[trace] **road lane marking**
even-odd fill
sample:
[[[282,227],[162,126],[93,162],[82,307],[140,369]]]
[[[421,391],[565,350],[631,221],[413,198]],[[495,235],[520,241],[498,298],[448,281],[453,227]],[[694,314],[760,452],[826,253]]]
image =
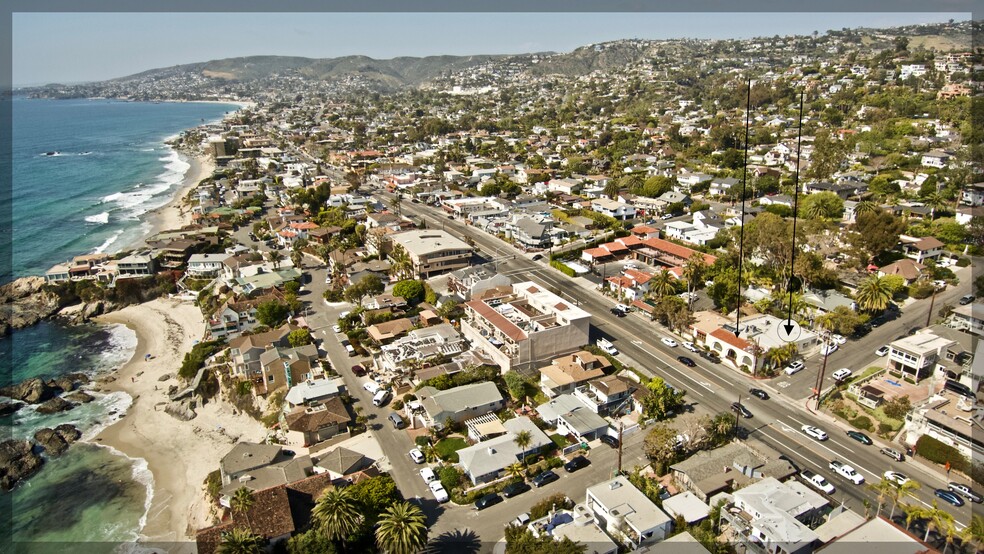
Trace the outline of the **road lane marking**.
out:
[[[847,456],[832,449],[821,442],[811,438],[806,444],[812,444],[820,447],[826,450],[835,456],[835,459],[840,459],[857,470],[862,470],[868,473],[875,478],[880,479],[881,474],[874,472],[855,462]],[[803,434],[801,430],[790,434],[797,437],[804,437],[809,438],[807,435]],[[791,420],[802,423],[790,416],[786,416]]]

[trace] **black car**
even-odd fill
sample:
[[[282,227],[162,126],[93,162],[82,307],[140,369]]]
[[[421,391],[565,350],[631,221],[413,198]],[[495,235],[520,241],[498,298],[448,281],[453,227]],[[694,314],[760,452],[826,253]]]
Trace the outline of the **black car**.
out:
[[[752,388],[748,390],[750,394],[759,398],[763,400],[767,400],[770,398],[767,392],[761,389],[756,388]]]
[[[955,506],[959,507],[964,505],[963,499],[956,493],[946,489],[936,489],[934,492],[935,496]]]
[[[753,414],[746,408],[741,404],[737,402],[731,404],[731,410],[739,413],[745,418],[752,418]]]
[[[704,351],[699,352],[702,357],[713,363],[721,363],[721,359],[715,353]]]
[[[619,444],[619,440],[617,438],[610,435],[604,435],[599,438],[601,442],[608,445],[613,448],[618,448]]]
[[[573,472],[588,466],[591,463],[583,456],[576,456],[566,463],[564,465],[564,469],[568,472]]]
[[[536,254],[530,259],[533,261],[538,261],[544,257],[540,254]]]
[[[475,502],[475,510],[482,510],[488,507],[502,502],[502,497],[495,493],[491,493],[480,498]]]
[[[525,492],[531,490],[531,486],[521,480],[520,482],[513,483],[503,488],[502,492],[502,496],[509,498],[516,496]]]
[[[539,488],[559,479],[559,476],[551,470],[548,470],[541,473],[532,479],[531,482],[535,487]]]
[[[851,438],[863,444],[868,445],[874,444],[873,442],[868,436],[863,433],[856,431],[851,430],[847,431],[847,435]]]
[[[689,367],[695,367],[696,365],[694,361],[690,358],[685,356],[678,356],[677,358],[679,362]]]
[[[610,312],[618,317],[625,317],[627,314],[623,311],[617,308],[611,308]]]

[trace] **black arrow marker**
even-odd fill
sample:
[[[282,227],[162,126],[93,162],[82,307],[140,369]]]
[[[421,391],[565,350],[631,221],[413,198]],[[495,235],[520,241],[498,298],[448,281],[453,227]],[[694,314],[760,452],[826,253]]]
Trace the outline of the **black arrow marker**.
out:
[[[742,302],[741,283],[742,285],[743,244],[745,217],[745,203],[748,168],[749,135],[750,119],[750,102],[752,81],[749,77],[746,105],[746,111],[743,177],[741,195],[741,212],[739,244],[738,277],[738,294],[736,316],[735,332],[734,333],[736,337],[740,335],[740,309]]]
[[[799,179],[801,160],[801,145],[803,118],[803,111],[805,90],[801,92],[801,97],[799,113],[799,126],[797,142],[797,154],[794,184],[794,195],[793,218],[790,271],[790,276],[787,286],[789,297],[788,316],[787,321],[783,326],[787,335],[791,334],[795,326],[792,321],[793,311],[793,297],[794,291],[798,288],[794,272],[794,266],[796,251],[796,230],[798,215],[798,199],[800,186]]]

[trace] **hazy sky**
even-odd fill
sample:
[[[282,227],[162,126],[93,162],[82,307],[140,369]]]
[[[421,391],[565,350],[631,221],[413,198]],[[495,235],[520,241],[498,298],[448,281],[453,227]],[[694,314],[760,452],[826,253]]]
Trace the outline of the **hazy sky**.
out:
[[[57,82],[68,83],[121,77],[149,69],[222,58],[267,54],[322,58],[358,54],[379,58],[456,54],[508,54],[541,51],[567,52],[581,45],[623,38],[738,38],[809,33],[847,27],[881,27],[969,18],[968,14],[920,13],[723,14],[637,13],[595,14],[538,13],[399,14],[317,13],[313,14],[171,13],[14,13],[12,21],[13,84],[19,86]]]

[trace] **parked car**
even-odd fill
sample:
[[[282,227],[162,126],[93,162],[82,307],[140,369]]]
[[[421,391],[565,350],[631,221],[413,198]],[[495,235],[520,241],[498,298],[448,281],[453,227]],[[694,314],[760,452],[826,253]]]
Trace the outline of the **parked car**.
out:
[[[533,261],[538,261],[542,259],[544,257],[540,254],[536,254],[531,257],[532,262]]]
[[[442,484],[439,480],[428,482],[428,486],[434,495],[436,500],[440,503],[448,502],[449,496],[447,492],[444,488]]]
[[[596,345],[605,352],[611,355],[616,356],[620,353],[614,346],[611,342],[603,338],[601,338],[596,341]]]
[[[495,493],[491,493],[480,498],[475,502],[475,510],[482,510],[498,503],[502,502],[502,497]]]
[[[828,343],[823,346],[820,351],[821,355],[827,356],[838,350],[838,345],[834,343]]]
[[[516,525],[522,527],[528,525],[531,519],[529,513],[524,512],[518,516],[513,520],[512,520],[511,524]]]
[[[436,475],[432,468],[428,467],[423,468],[419,472],[421,476],[425,483],[429,483],[437,479]]]
[[[900,486],[903,485],[909,481],[909,478],[905,475],[899,472],[889,470],[883,473],[884,478],[895,483]]]
[[[905,455],[897,450],[890,448],[880,448],[879,452],[897,461],[901,462],[905,460]]]
[[[680,344],[686,349],[691,352],[697,353],[700,350],[691,342],[684,342]]]
[[[625,317],[627,314],[623,311],[615,307],[611,308],[610,312],[617,317]]]
[[[800,473],[800,477],[808,484],[828,494],[833,494],[835,491],[835,487],[827,481],[824,477],[809,470],[804,470]]]
[[[666,337],[663,337],[660,339],[663,344],[669,347],[675,347],[679,344],[674,340]]]
[[[805,365],[802,361],[796,360],[787,365],[784,370],[787,375],[792,375],[803,369]]]
[[[506,498],[510,498],[516,496],[532,489],[530,488],[532,487],[523,481],[510,484],[503,488],[502,495]]]
[[[400,429],[404,428],[406,424],[403,418],[399,413],[395,412],[391,412],[388,417],[395,429]]]
[[[763,400],[767,400],[770,398],[767,392],[761,389],[756,388],[752,388],[748,390],[750,394]]]
[[[683,434],[679,434],[675,436],[674,441],[674,449],[680,449],[689,442],[690,438],[688,434],[684,433]]]
[[[805,434],[818,441],[825,441],[828,439],[828,435],[822,430],[816,427],[808,425],[803,425],[801,429]]]
[[[685,356],[678,356],[677,360],[686,366],[691,367],[695,367],[696,363],[690,358]]]
[[[566,472],[574,472],[578,470],[588,466],[590,463],[588,459],[580,455],[573,458],[563,465]]]
[[[381,389],[376,392],[373,397],[372,401],[374,406],[381,407],[387,403],[392,395],[388,389]]]
[[[531,482],[535,487],[539,488],[559,479],[559,476],[551,470],[548,470],[541,473],[532,479]]]
[[[846,368],[842,368],[837,370],[832,374],[832,378],[836,381],[841,382],[848,378],[852,373],[851,369]]]
[[[366,371],[364,367],[360,365],[354,365],[350,368],[355,376],[364,376],[366,375]]]
[[[340,333],[341,333],[341,329],[339,325],[338,324],[334,324],[332,327],[332,331],[337,334]]]
[[[698,354],[702,357],[707,360],[717,364],[721,363],[721,360],[719,356],[712,352],[702,351]]]
[[[415,448],[408,452],[410,457],[416,464],[421,464],[425,462],[425,457],[419,449]]]
[[[601,442],[608,445],[612,448],[618,448],[619,444],[619,440],[615,437],[610,435],[603,435],[599,438]]]
[[[752,418],[753,414],[746,408],[741,404],[737,402],[731,403],[731,410],[739,413],[745,418]]]
[[[966,485],[954,482],[947,483],[949,490],[962,496],[974,503],[980,503],[984,502],[984,497],[974,491]]]
[[[833,342],[834,343],[838,345],[842,345],[846,344],[847,340],[846,338],[841,335],[837,334],[835,334],[830,337]]]
[[[864,483],[865,478],[851,466],[845,464],[837,460],[834,460],[829,463],[829,468],[842,476],[857,485]]]
[[[937,497],[955,506],[959,507],[964,505],[963,499],[956,493],[946,489],[935,489],[934,493],[936,497]]]
[[[875,350],[876,355],[881,357],[885,356],[889,353],[890,349],[891,348],[887,345],[884,345]]]
[[[974,295],[968,295],[970,294],[962,296],[959,300],[959,304],[961,305],[965,305],[969,304],[974,301],[975,297]]]
[[[863,444],[868,445],[873,444],[873,441],[868,436],[863,433],[852,430],[847,431],[847,435],[851,438]]]
[[[367,381],[362,387],[371,394],[375,395],[381,388],[379,384],[374,381]]]

